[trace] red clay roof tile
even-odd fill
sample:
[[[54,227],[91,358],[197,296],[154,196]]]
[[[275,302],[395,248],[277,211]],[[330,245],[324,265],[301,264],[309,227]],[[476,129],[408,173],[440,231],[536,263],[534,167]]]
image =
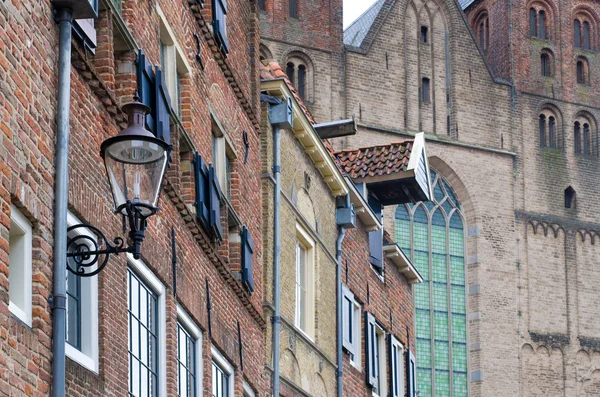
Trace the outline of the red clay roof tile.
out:
[[[364,178],[370,176],[376,176],[387,175],[398,172],[407,170],[413,144],[413,140],[406,140],[408,141],[355,149],[348,149],[335,153],[338,163],[341,167],[342,171],[346,172],[351,179]]]

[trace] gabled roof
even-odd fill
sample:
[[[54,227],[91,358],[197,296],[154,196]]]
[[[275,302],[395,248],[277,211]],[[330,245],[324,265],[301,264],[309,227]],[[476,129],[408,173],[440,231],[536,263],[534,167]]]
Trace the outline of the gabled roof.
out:
[[[458,2],[460,6],[463,11],[476,1],[477,0],[458,0]]]
[[[351,24],[348,26],[344,32],[344,38],[343,40],[345,45],[351,47],[360,48],[367,34],[371,28],[385,1],[386,0],[378,0]]]
[[[343,170],[353,179],[364,178],[371,176],[376,176],[389,175],[401,171],[407,171],[408,166],[413,145],[413,140],[406,140],[408,141],[355,149],[346,149],[336,153],[336,155]]]

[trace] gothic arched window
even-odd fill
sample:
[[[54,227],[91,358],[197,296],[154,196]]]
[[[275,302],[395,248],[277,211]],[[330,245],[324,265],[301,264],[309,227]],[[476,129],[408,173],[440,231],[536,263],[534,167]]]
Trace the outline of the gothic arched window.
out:
[[[423,283],[415,285],[417,376],[418,389],[421,396],[436,397],[451,395],[455,397],[466,397],[468,392],[466,299],[465,246],[465,230],[461,206],[452,190],[441,176],[432,171],[434,195],[433,201],[397,206],[395,220],[396,239],[404,252],[410,255],[415,266],[423,277]]]

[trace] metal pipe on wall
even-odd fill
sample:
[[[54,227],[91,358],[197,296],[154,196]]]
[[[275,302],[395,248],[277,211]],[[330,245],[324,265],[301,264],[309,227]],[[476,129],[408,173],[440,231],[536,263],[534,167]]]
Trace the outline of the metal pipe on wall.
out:
[[[275,181],[274,194],[274,234],[273,239],[274,243],[273,276],[273,288],[274,312],[272,320],[273,326],[273,396],[279,397],[280,371],[280,332],[281,322],[280,299],[280,280],[281,276],[280,261],[280,255],[281,251],[280,242],[280,201],[281,191],[280,178],[281,170],[280,166],[281,162],[280,143],[280,126],[275,124],[273,132],[273,141],[274,161],[272,169]]]
[[[54,246],[54,266],[52,306],[53,310],[53,387],[52,391],[54,397],[65,397],[65,354],[66,332],[66,306],[67,272],[66,268],[67,250],[67,218],[68,196],[68,154],[70,127],[69,123],[70,113],[70,89],[71,55],[72,11],[66,8],[57,9],[56,21],[59,25],[58,97],[57,102],[57,132],[55,166],[56,173],[55,178]]]
[[[336,309],[336,315],[337,319],[336,324],[336,347],[337,351],[336,358],[337,369],[336,373],[337,381],[337,397],[343,397],[343,355],[342,351],[343,343],[343,310],[342,306],[343,298],[342,275],[342,259],[343,241],[345,237],[346,227],[342,225],[338,226],[339,233],[336,242],[336,286],[337,290]],[[350,209],[350,196],[346,194],[345,201],[345,207]]]

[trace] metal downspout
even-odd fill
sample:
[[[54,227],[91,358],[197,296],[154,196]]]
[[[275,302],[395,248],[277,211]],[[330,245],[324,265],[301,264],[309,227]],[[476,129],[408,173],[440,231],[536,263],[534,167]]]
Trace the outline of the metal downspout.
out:
[[[68,184],[68,152],[70,127],[69,123],[70,113],[70,90],[72,11],[64,8],[57,10],[56,21],[59,25],[59,52],[58,75],[57,120],[55,194],[54,231],[54,276],[53,280],[54,288],[52,299],[53,320],[53,397],[65,397],[65,353],[66,331],[66,288],[67,276],[66,271]]]
[[[337,361],[336,359],[337,369],[336,373],[337,381],[337,397],[343,397],[343,357],[342,353],[343,337],[342,301],[343,297],[342,280],[342,245],[345,235],[345,226],[338,226],[339,232],[336,242],[336,280],[337,292],[336,311],[337,319],[336,323],[337,327],[336,333]]]
[[[273,132],[273,141],[274,161],[272,169],[275,181],[274,202],[274,257],[273,284],[274,314],[272,318],[273,328],[273,396],[279,397],[280,371],[280,333],[281,323],[280,300],[280,280],[281,276],[280,261],[280,254],[281,250],[280,243],[280,201],[281,191],[280,178],[281,170],[280,166],[281,162],[280,143],[280,126],[275,124]]]

